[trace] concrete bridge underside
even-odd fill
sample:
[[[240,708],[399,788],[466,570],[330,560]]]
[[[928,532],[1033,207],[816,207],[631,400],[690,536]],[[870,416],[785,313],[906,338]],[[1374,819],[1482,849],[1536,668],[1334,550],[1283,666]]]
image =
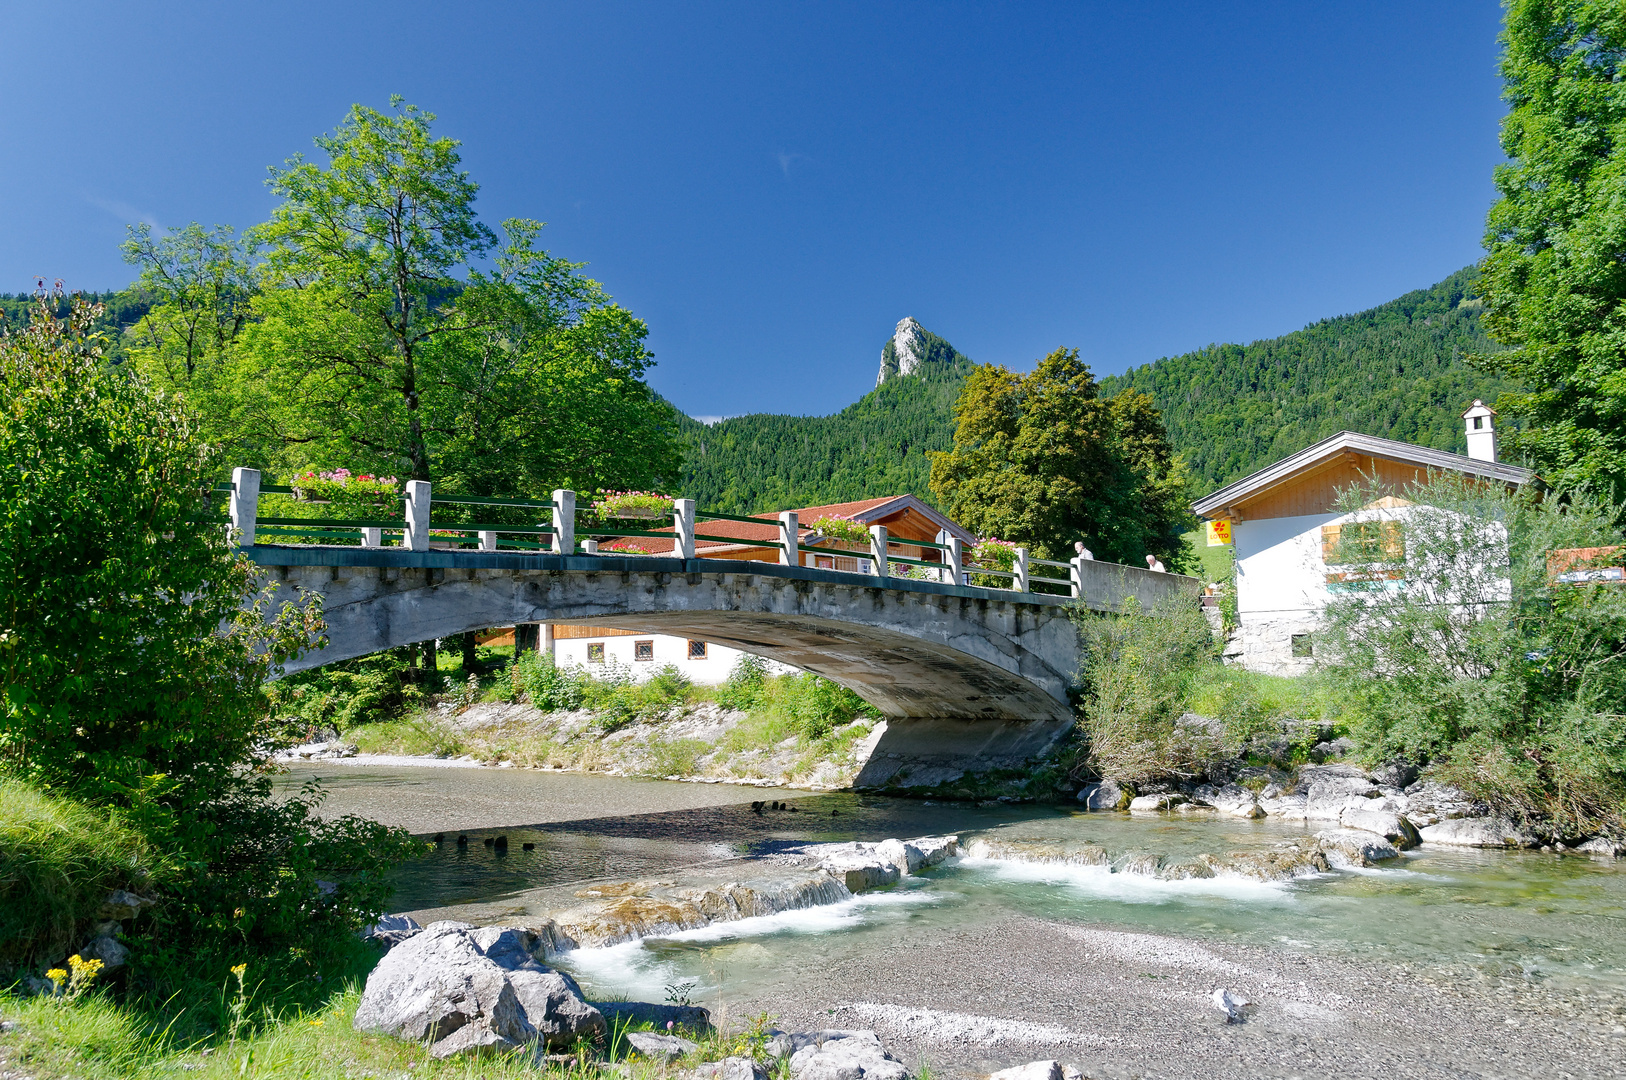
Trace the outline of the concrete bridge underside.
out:
[[[704,560],[258,545],[244,550],[285,590],[297,586],[323,595],[329,631],[329,646],[287,666],[290,673],[387,648],[489,627],[528,622],[579,623],[699,639],[755,653],[831,678],[881,709],[888,725],[859,780],[859,786],[932,787],[971,772],[1017,766],[1050,746],[1074,721],[1067,697],[1078,668],[1078,641],[1065,598],[1011,593],[922,581],[872,578],[813,568]],[[1190,580],[1116,566],[1117,588],[1097,582],[1095,607],[1117,606],[1125,595],[1138,595],[1145,606]]]

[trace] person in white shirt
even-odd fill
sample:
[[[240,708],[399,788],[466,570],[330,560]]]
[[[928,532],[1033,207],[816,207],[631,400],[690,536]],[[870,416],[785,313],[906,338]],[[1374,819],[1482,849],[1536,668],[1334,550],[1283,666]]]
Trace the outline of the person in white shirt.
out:
[[[1146,557],[1149,569],[1155,572],[1166,572],[1166,568],[1164,564],[1153,555],[1149,554]]]
[[[1092,552],[1086,548],[1082,540],[1075,542],[1075,551],[1078,556],[1087,561],[1094,561],[1094,556]]]

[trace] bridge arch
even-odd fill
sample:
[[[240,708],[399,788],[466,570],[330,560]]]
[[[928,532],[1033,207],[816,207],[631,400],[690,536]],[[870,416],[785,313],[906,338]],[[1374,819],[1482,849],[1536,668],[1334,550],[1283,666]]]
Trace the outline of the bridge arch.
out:
[[[283,588],[300,586],[323,595],[329,630],[329,646],[287,665],[290,673],[400,645],[493,626],[530,622],[578,623],[700,639],[756,653],[828,677],[876,705],[888,725],[859,781],[862,786],[935,786],[974,770],[1015,766],[1044,750],[1074,722],[1068,699],[1078,668],[1078,639],[1066,598],[772,564],[637,557],[536,555],[484,552],[257,545],[243,550]],[[1131,594],[1147,605],[1171,591],[1196,591],[1192,579],[1097,563],[1102,579],[1084,592],[1096,607],[1114,607]]]

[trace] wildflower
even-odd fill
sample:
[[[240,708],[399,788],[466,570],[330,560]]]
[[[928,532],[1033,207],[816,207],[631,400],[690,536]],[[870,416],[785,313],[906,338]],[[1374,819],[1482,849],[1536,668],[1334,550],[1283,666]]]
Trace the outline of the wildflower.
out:
[[[64,969],[58,968],[53,968],[46,972],[46,977],[53,983],[53,993],[60,993],[61,985],[67,978],[68,974]]]
[[[245,973],[247,968],[247,963],[241,963],[231,967],[230,972],[241,980]]]
[[[323,1026],[324,1022],[322,1019],[313,1019],[308,1021],[309,1026]]]

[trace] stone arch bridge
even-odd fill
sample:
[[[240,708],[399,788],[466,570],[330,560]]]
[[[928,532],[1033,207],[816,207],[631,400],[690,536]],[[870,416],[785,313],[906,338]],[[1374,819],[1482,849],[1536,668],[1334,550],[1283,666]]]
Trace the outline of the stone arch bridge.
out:
[[[1100,611],[1118,611],[1131,596],[1145,609],[1170,596],[1197,597],[1195,579],[1109,563],[1075,562],[1076,598],[759,562],[632,556],[540,554],[465,550],[253,544],[242,549],[280,588],[303,587],[324,597],[330,644],[288,666],[287,671],[302,670],[400,645],[495,626],[533,622],[578,623],[700,639],[768,657],[831,678],[879,708],[888,723],[857,783],[860,787],[933,787],[970,772],[1020,765],[1053,743],[1074,722],[1068,699],[1079,663],[1078,638],[1068,610],[1075,602]]]

